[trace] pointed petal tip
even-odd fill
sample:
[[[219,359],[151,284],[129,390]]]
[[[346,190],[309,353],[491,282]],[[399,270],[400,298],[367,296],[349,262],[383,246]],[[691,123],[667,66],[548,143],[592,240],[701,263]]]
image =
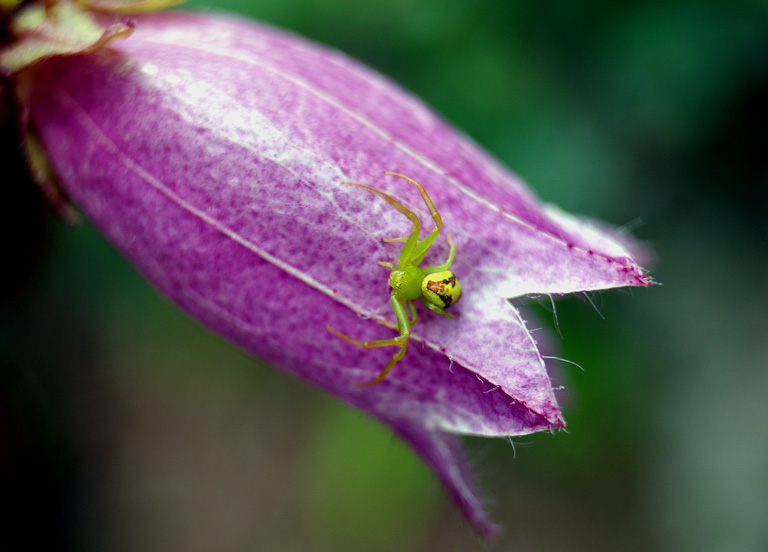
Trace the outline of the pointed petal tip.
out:
[[[644,268],[642,268],[632,260],[632,263],[625,266],[620,270],[626,273],[628,280],[626,285],[637,287],[649,287],[657,284]]]
[[[479,535],[486,539],[495,539],[499,534],[502,527],[492,522],[488,515],[485,502],[478,488],[469,463],[462,448],[460,438],[437,429],[431,429],[402,420],[394,421],[387,421],[401,438],[411,445],[423,460],[435,471],[445,489],[465,518]]]

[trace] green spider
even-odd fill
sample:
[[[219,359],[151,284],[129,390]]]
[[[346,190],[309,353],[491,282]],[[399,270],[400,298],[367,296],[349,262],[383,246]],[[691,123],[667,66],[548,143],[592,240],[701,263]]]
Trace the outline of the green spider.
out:
[[[364,348],[373,348],[395,346],[400,348],[375,379],[357,385],[366,386],[381,382],[387,375],[396,363],[404,357],[410,336],[410,329],[417,321],[417,314],[414,304],[414,300],[421,299],[430,310],[448,318],[454,317],[443,310],[454,304],[460,299],[462,291],[461,286],[454,274],[448,270],[453,262],[455,250],[450,234],[446,236],[451,249],[446,263],[442,265],[422,267],[419,266],[431,245],[440,233],[442,228],[442,220],[433,203],[423,186],[410,178],[397,173],[388,172],[384,174],[401,178],[415,185],[419,191],[435,223],[435,227],[423,240],[419,240],[421,223],[418,217],[388,194],[369,186],[352,182],[347,183],[372,192],[380,196],[411,221],[413,226],[410,235],[406,238],[382,239],[386,242],[405,242],[396,265],[386,262],[377,263],[391,269],[389,284],[393,289],[389,298],[397,319],[397,325],[383,324],[399,331],[399,336],[389,339],[361,341],[341,333],[327,325],[328,330],[343,340]]]

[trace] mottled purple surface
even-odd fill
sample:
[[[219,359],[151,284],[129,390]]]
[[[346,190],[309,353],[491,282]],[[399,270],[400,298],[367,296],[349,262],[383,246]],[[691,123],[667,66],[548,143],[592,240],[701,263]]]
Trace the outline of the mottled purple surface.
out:
[[[491,531],[455,443],[445,432],[491,436],[519,435],[564,426],[537,344],[507,299],[527,294],[564,293],[650,283],[619,241],[569,215],[541,206],[521,182],[414,99],[381,77],[344,56],[255,23],[206,15],[161,14],[138,18],[136,34],[87,56],[49,60],[36,70],[30,99],[31,118],[65,187],[82,209],[155,285],[191,315],[244,348],[388,423],[432,465],[471,521],[483,532]],[[402,245],[380,240],[408,234],[409,222],[377,196],[343,183],[353,180],[382,189],[421,214],[426,229],[432,225],[415,188],[383,172],[396,171],[420,181],[430,193],[458,249],[453,269],[462,281],[464,296],[454,309],[461,315],[452,321],[435,315],[421,305],[408,353],[383,383],[361,389],[354,384],[374,378],[392,354],[393,349],[363,350],[330,335],[325,324],[361,339],[388,338],[395,333],[376,321],[395,321],[388,300],[387,271],[375,261],[394,261]],[[424,262],[442,264],[449,248],[441,236]]]

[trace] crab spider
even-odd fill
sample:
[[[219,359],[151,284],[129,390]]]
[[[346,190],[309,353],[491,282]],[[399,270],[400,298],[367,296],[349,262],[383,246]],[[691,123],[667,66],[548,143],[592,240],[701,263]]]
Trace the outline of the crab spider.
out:
[[[447,261],[442,265],[421,267],[419,266],[431,245],[442,231],[442,220],[427,192],[421,184],[401,174],[390,172],[384,174],[404,179],[417,187],[435,223],[435,228],[423,239],[419,240],[421,223],[418,216],[387,194],[370,186],[352,182],[348,184],[367,190],[381,197],[412,222],[412,231],[408,237],[384,239],[385,242],[405,242],[397,263],[379,262],[379,264],[392,270],[389,277],[389,284],[393,289],[390,296],[390,301],[397,319],[398,336],[393,338],[369,341],[360,341],[339,332],[326,324],[327,329],[336,336],[348,342],[364,348],[374,348],[392,346],[400,347],[375,379],[357,385],[366,386],[381,382],[387,375],[396,363],[404,357],[410,336],[410,329],[417,321],[417,312],[414,305],[414,300],[421,299],[430,310],[448,318],[454,317],[444,310],[458,301],[462,294],[461,286],[454,274],[448,270],[453,262],[455,250],[450,234],[446,235],[450,248]]]

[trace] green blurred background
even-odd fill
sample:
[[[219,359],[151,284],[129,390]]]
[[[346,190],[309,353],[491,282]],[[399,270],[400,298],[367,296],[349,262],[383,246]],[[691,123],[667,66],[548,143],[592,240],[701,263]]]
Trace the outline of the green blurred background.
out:
[[[373,66],[416,93],[527,180],[544,201],[627,228],[655,252],[651,272],[664,286],[559,299],[557,305],[558,337],[550,302],[530,301],[532,326],[550,328],[556,354],[581,364],[583,371],[563,363],[556,373],[569,430],[508,441],[466,440],[495,518],[507,528],[498,543],[484,546],[464,523],[427,469],[380,425],[246,356],[201,328],[156,294],[89,225],[72,232],[53,220],[32,190],[11,185],[3,224],[6,264],[0,318],[0,464],[3,502],[13,510],[2,519],[4,540],[20,533],[26,543],[61,550],[345,550],[756,551],[768,551],[768,286],[765,281],[768,258],[768,3],[761,1],[565,1],[391,0],[384,2],[341,0],[197,0],[191,7],[241,12],[333,46]]]

